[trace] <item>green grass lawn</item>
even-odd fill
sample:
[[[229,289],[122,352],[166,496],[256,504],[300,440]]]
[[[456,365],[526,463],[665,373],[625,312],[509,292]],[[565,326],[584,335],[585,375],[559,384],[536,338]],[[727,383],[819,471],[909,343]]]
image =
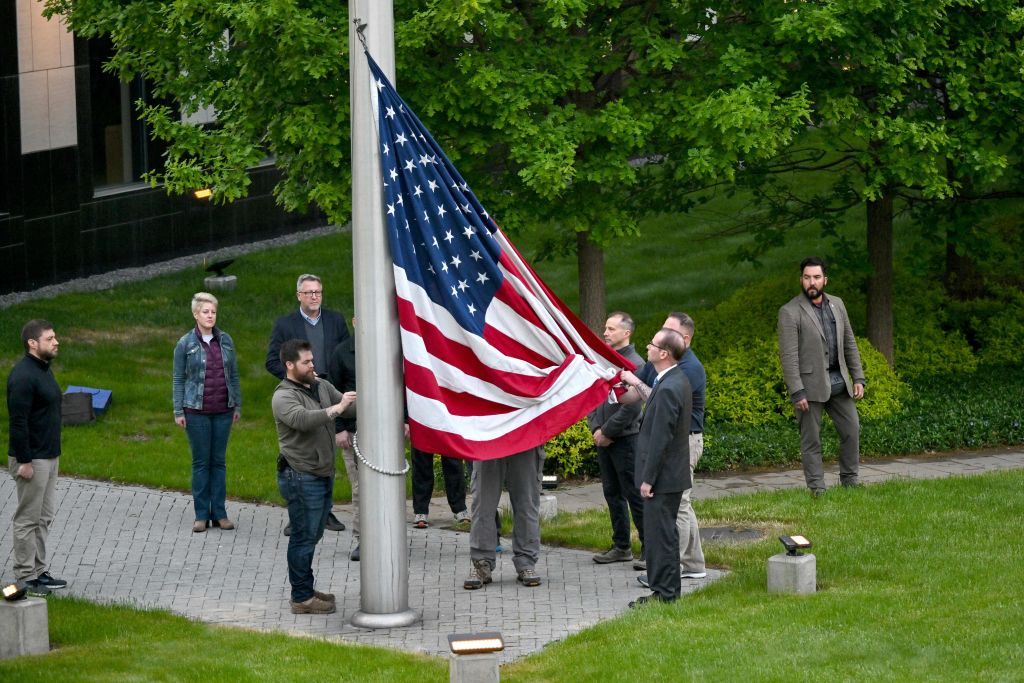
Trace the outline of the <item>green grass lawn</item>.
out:
[[[1024,620],[1024,544],[1020,539],[1020,521],[1024,515],[1024,471],[927,481],[896,481],[855,490],[834,490],[817,500],[800,491],[773,492],[696,502],[702,524],[758,526],[768,532],[765,541],[743,544],[706,544],[708,564],[730,570],[732,574],[673,605],[644,607],[552,644],[539,653],[502,668],[502,681],[715,681],[868,680],[904,681],[1019,680],[1024,662],[1024,645],[1018,632]],[[203,625],[164,613],[102,606],[59,597],[50,601],[53,653],[0,663],[0,681],[236,680],[447,681],[445,660],[371,648]],[[811,596],[768,595],[766,591],[766,559],[781,550],[776,534],[803,533],[814,542],[820,592]],[[544,541],[596,550],[604,547],[610,530],[605,512],[560,516],[543,528]]]

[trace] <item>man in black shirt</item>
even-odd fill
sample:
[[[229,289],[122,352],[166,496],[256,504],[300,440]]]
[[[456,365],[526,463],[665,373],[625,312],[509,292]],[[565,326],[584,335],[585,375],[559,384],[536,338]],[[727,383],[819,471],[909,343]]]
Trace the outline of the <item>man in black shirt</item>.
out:
[[[27,354],[12,369],[7,382],[7,403],[9,415],[9,470],[15,481],[18,502],[13,521],[13,554],[15,579],[24,580],[30,593],[44,596],[53,590],[66,587],[67,582],[50,575],[46,561],[46,542],[49,528],[56,510],[56,485],[61,444],[61,408],[62,392],[51,371],[50,362],[57,356],[59,344],[51,323],[38,319],[29,321],[23,328],[21,337]]]

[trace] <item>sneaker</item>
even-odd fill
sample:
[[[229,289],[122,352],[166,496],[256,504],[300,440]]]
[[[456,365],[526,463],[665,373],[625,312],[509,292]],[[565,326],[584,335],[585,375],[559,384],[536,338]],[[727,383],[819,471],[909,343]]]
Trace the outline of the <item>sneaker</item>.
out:
[[[346,528],[345,524],[338,519],[333,512],[330,512],[325,527],[327,530],[339,532],[345,530]]]
[[[330,614],[336,611],[335,603],[321,599],[315,595],[306,601],[302,602],[298,602],[290,601],[291,612],[294,614]]]
[[[350,553],[350,561],[356,562],[360,561],[360,548],[358,544],[354,548]]]
[[[467,509],[460,512],[454,514],[454,521],[458,524],[471,524],[471,517]]]
[[[637,576],[636,579],[639,584],[645,588],[649,588],[648,575],[645,573]]]
[[[533,568],[527,568],[518,572],[517,581],[528,587],[535,587],[541,585],[541,577],[537,574]]]
[[[592,559],[595,563],[604,564],[619,562],[627,562],[633,559],[633,555],[630,548],[623,548],[613,547],[605,552],[593,555]]]
[[[52,593],[51,589],[48,588],[37,580],[29,580],[24,582],[27,595],[37,597],[46,597]]]
[[[426,529],[429,525],[426,514],[415,514],[414,517],[413,524],[414,528],[421,529]]]
[[[472,567],[469,575],[464,582],[464,588],[468,590],[473,590],[481,588],[485,585],[492,582],[492,570],[490,564],[485,560],[476,560],[472,562]]]
[[[51,590],[55,590],[65,588],[69,583],[65,580],[53,577],[49,572],[44,572],[36,578],[36,583],[45,587]]]
[[[314,590],[314,597],[325,602],[332,603],[332,604],[336,603],[336,598],[334,594],[328,593],[324,593]]]
[[[682,579],[701,579],[706,578],[708,572],[701,570],[687,570],[683,569],[685,570],[681,570],[680,577]]]

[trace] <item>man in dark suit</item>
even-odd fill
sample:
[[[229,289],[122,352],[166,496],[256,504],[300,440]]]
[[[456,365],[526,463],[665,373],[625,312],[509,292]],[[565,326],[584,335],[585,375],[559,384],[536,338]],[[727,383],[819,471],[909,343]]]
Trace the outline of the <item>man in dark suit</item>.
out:
[[[606,402],[596,407],[588,416],[588,422],[597,450],[603,493],[608,506],[612,529],[613,547],[592,557],[594,562],[602,564],[633,561],[630,530],[630,512],[642,546],[644,541],[643,518],[643,503],[635,484],[635,442],[640,420],[640,403],[628,404]],[[631,344],[631,335],[635,328],[634,320],[625,312],[614,312],[607,318],[603,336],[605,342],[621,355],[638,367],[644,362]]]
[[[281,380],[286,376],[279,358],[280,347],[288,339],[299,339],[309,341],[313,349],[315,370],[318,377],[327,377],[329,360],[336,346],[350,336],[343,314],[337,311],[322,308],[323,288],[320,278],[312,274],[299,275],[297,283],[298,310],[278,318],[274,324],[267,352],[265,366],[270,373]]]
[[[636,484],[644,501],[644,523],[648,581],[652,594],[630,603],[631,608],[652,600],[668,602],[678,599],[680,593],[679,550],[680,540],[676,520],[683,492],[692,487],[689,465],[689,442],[692,408],[692,389],[684,371],[677,365],[687,348],[681,334],[668,328],[662,328],[647,346],[647,356],[657,373],[653,389],[644,408],[636,450]]]
[[[312,348],[316,377],[327,378],[330,359],[335,347],[350,336],[344,317],[340,312],[322,308],[323,288],[321,279],[313,274],[303,274],[298,277],[296,294],[299,304],[298,310],[280,317],[275,321],[268,347],[265,364],[266,370],[279,379],[285,379],[286,372],[279,356],[282,344],[291,339],[308,340]],[[343,531],[345,526],[331,511],[326,528],[333,531]],[[284,529],[285,535],[290,535],[290,525]]]
[[[866,383],[856,342],[845,306],[838,297],[824,295],[828,279],[824,259],[809,256],[800,264],[802,293],[780,308],[778,320],[779,353],[786,384],[799,421],[802,460],[806,483],[815,496],[825,491],[820,438],[820,422],[823,408],[830,416],[840,437],[840,484],[855,487],[858,483],[859,459],[859,419],[854,402],[863,398]]]

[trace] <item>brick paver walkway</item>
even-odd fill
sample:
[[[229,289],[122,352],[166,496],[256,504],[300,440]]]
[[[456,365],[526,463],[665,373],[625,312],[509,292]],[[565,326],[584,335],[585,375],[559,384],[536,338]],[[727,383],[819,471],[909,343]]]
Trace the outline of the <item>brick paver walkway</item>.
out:
[[[545,579],[540,588],[525,588],[516,583],[509,550],[500,556],[494,583],[479,591],[465,591],[461,585],[469,566],[468,533],[441,528],[408,531],[410,570],[410,606],[423,616],[414,626],[398,629],[360,630],[347,623],[359,606],[360,565],[347,559],[353,542],[350,532],[327,532],[315,558],[317,587],[337,594],[338,613],[327,616],[293,615],[289,611],[286,565],[285,509],[277,507],[228,501],[228,513],[239,527],[232,532],[191,533],[192,503],[189,495],[63,477],[58,484],[59,507],[49,538],[53,573],[71,582],[66,593],[102,602],[124,602],[143,607],[163,608],[206,622],[308,635],[445,656],[448,633],[499,630],[506,640],[505,661],[515,659],[626,610],[628,602],[646,593],[637,583],[630,564],[596,565],[589,552],[543,547],[538,570]],[[924,459],[906,458],[862,464],[862,478],[867,483],[894,477],[929,478],[1024,467],[1024,452],[989,452]],[[802,472],[795,470],[699,477],[695,493],[697,499],[755,490],[803,487]],[[7,577],[11,566],[11,519],[15,505],[14,485],[10,477],[0,477],[0,566]],[[598,483],[556,491],[560,511],[568,511],[605,506]],[[452,517],[438,497],[431,512],[432,521],[446,523]],[[708,579],[683,581],[685,591],[696,590],[724,574],[710,569]]]

